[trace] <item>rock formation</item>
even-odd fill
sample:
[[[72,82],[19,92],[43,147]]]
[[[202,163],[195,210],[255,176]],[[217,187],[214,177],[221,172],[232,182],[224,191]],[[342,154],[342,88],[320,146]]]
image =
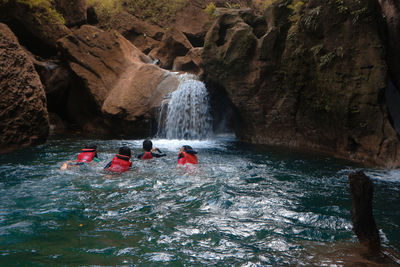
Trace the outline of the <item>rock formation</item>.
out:
[[[87,21],[87,5],[86,0],[55,0],[56,5],[58,10],[60,10],[65,20],[65,24],[69,27],[82,25],[86,23]]]
[[[126,12],[120,12],[115,20],[113,21],[112,28],[119,32],[128,40],[138,48],[144,53],[147,54],[153,49],[157,47],[161,41],[164,35],[164,30],[157,26],[146,22],[141,20],[130,14]]]
[[[379,234],[373,215],[372,201],[373,197],[373,185],[371,180],[361,171],[350,173],[348,178],[350,186],[350,190],[352,199],[352,204],[351,215],[353,223],[353,229],[358,238],[360,243],[366,247],[371,252],[378,255],[381,246]]]
[[[49,131],[49,121],[46,106],[46,102],[45,93],[39,77],[35,70],[32,62],[29,57],[20,46],[16,37],[5,24],[0,23],[0,122],[0,153],[8,152],[32,145],[42,144],[46,141]]]
[[[387,81],[387,68],[384,43],[380,34],[382,29],[380,9],[376,1],[333,1],[311,0],[300,6],[288,6],[285,1],[276,1],[266,11],[263,18],[267,26],[263,35],[259,17],[254,16],[250,10],[243,10],[222,14],[207,33],[203,55],[207,79],[226,91],[237,112],[237,133],[240,139],[254,143],[273,144],[306,148],[328,152],[336,156],[352,159],[358,161],[388,166],[399,166],[400,160],[397,156],[399,139],[390,123],[384,98],[384,91]]]
[[[178,82],[176,75],[151,64],[151,60],[137,48],[116,31],[106,32],[92,26],[85,25],[70,35],[60,40],[59,45],[70,67],[82,85],[70,92],[67,106],[67,110],[69,119],[82,126],[86,131],[95,132],[115,133],[140,136],[149,135],[149,127],[152,117],[152,109],[159,106],[163,97],[172,90],[176,89]]]
[[[400,30],[400,2],[395,0],[379,0],[384,18],[386,22],[387,28],[387,48],[389,72],[397,88],[400,88],[400,53],[398,48],[400,45],[400,38],[399,34]]]

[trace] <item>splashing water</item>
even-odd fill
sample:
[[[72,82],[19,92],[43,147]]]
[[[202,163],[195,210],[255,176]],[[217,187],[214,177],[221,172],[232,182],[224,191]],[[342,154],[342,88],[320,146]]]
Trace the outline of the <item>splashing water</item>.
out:
[[[186,141],[159,139],[152,140],[168,156],[152,161],[133,160],[133,170],[121,174],[109,175],[102,170],[123,144],[129,146],[134,154],[142,152],[142,140],[88,140],[54,139],[41,146],[0,156],[0,266],[7,266],[359,266],[361,261],[354,250],[358,243],[352,229],[350,210],[351,202],[347,179],[348,173],[359,168],[349,163],[323,156],[261,146],[248,146],[236,141],[234,136],[215,136],[213,140],[189,141],[198,152],[199,164],[193,168],[176,168],[178,149]],[[400,247],[400,185],[400,170],[363,169],[374,180],[374,215],[381,234],[383,246],[398,251]],[[64,171],[58,169],[64,161],[73,159],[86,143],[96,143],[99,148],[100,163],[84,165]]]
[[[165,99],[160,111],[159,124],[157,136],[160,137],[170,139],[198,139],[200,140],[208,138],[211,134],[212,130],[212,121],[210,113],[208,92],[204,84],[200,81],[198,81],[194,75],[186,74],[179,76],[181,80],[177,90],[171,93],[169,101]]]

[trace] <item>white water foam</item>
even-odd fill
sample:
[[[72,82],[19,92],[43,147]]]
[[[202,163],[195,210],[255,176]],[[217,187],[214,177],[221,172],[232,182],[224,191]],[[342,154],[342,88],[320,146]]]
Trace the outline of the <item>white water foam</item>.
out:
[[[203,140],[209,138],[212,133],[212,121],[210,113],[209,97],[208,92],[203,82],[196,79],[196,76],[189,74],[184,74],[179,76],[180,82],[178,89],[169,95],[170,99],[164,99],[160,112],[157,137],[171,139],[180,139],[193,140],[191,139]]]

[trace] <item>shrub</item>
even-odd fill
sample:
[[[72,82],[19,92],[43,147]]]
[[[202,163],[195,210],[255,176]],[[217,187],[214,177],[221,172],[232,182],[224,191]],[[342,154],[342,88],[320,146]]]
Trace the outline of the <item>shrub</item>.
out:
[[[290,21],[295,22],[299,20],[300,18],[300,13],[301,9],[304,4],[305,3],[299,0],[293,0],[292,3],[287,6],[288,8],[292,10],[292,15],[289,17]]]
[[[207,14],[210,20],[215,19],[217,15],[216,11],[216,7],[214,3],[212,2],[208,4],[204,10]]]
[[[43,24],[47,23],[52,24],[65,24],[65,21],[62,15],[56,11],[51,0],[17,0],[18,3],[28,6],[32,11],[35,17],[38,21],[39,23]]]
[[[87,2],[88,6],[92,6],[95,10],[99,20],[100,24],[106,27],[110,27],[112,22],[116,17],[118,13],[122,11],[122,6],[120,1],[118,0],[87,0]]]
[[[170,21],[174,19],[177,11],[182,8],[187,4],[188,0],[121,0],[124,7],[126,7],[128,11],[136,16],[140,17],[142,19],[150,21],[154,23],[158,23],[166,21]]]

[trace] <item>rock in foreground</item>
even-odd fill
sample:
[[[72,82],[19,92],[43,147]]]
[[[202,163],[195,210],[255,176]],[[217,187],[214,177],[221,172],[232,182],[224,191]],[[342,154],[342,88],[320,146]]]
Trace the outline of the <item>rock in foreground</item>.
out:
[[[46,106],[46,99],[44,90],[39,77],[35,70],[32,62],[29,57],[19,44],[17,38],[5,24],[0,24],[0,88],[3,88],[0,92],[0,152],[8,152],[28,146],[40,144],[46,141],[49,131],[49,121]]]

